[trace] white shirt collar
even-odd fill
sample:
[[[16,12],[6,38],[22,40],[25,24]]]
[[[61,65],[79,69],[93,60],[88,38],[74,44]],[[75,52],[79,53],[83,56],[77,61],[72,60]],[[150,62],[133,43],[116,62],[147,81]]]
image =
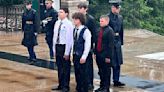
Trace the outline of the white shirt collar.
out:
[[[65,23],[66,20],[67,22],[68,18],[67,17],[62,20],[60,18],[60,21],[59,24],[60,22]]]
[[[84,28],[84,25],[80,25],[79,27],[76,27],[76,29],[81,30]]]

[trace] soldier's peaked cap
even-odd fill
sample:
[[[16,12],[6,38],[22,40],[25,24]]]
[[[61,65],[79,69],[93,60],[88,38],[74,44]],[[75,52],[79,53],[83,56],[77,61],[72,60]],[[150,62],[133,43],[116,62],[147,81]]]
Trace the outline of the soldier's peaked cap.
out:
[[[121,7],[120,3],[112,3],[112,6],[114,6],[118,8]]]
[[[112,4],[110,5],[117,7],[115,8],[120,8],[121,7],[120,3],[124,0],[109,0],[109,4]]]

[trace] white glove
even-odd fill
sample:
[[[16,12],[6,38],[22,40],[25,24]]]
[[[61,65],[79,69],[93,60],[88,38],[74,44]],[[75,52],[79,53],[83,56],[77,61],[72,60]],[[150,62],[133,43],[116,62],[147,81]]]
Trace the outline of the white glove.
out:
[[[34,33],[35,36],[37,36],[37,33]]]
[[[42,20],[43,25],[45,26],[48,22],[47,20]]]

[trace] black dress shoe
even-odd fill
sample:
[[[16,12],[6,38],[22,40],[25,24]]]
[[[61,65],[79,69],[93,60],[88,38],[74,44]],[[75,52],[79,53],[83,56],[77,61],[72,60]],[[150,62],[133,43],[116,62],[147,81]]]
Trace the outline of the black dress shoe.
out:
[[[95,92],[100,92],[104,89],[101,87],[97,89],[96,88]]]
[[[68,88],[64,88],[63,87],[62,92],[69,92],[69,89]]]
[[[114,86],[117,87],[125,86],[125,84],[118,81],[119,82],[114,82]]]
[[[104,89],[99,92],[110,92],[109,89]]]
[[[29,57],[26,59],[30,61],[32,59]]]
[[[33,65],[34,63],[34,62],[30,60],[31,61],[28,61],[29,66],[30,65]]]
[[[28,64],[30,65],[34,65],[37,61],[37,59],[29,59]]]
[[[95,90],[95,92],[110,92],[110,90],[109,89],[101,88],[97,88],[99,89]]]
[[[52,90],[62,90],[62,87],[58,86],[57,88],[52,88]]]
[[[31,61],[35,62],[33,63],[37,62],[37,59],[32,59]]]
[[[91,90],[91,92],[94,88],[95,87],[91,84],[88,85],[88,90]]]

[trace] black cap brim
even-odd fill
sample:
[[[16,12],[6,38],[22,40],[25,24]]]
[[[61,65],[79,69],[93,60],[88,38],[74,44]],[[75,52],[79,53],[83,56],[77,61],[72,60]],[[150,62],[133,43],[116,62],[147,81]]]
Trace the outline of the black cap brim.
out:
[[[117,8],[121,8],[121,7],[120,3],[112,3],[112,7],[113,6]]]

